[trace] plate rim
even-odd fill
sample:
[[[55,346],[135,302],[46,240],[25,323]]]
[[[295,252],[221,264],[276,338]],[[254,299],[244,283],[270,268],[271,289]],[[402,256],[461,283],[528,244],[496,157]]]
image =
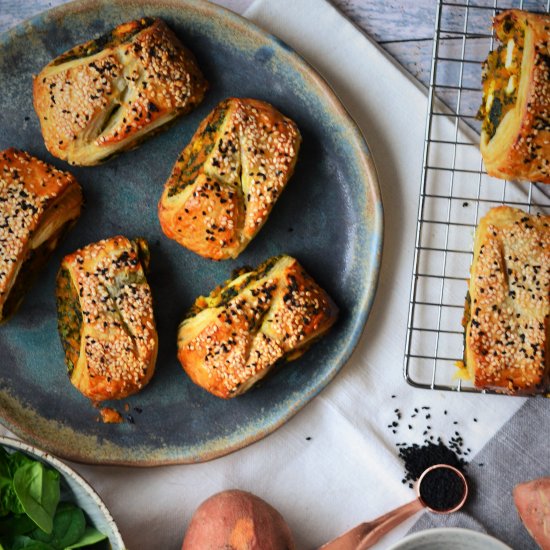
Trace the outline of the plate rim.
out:
[[[418,542],[422,542],[422,539],[434,539],[441,535],[444,537],[448,535],[458,539],[465,537],[478,542],[483,543],[491,542],[491,548],[488,550],[513,550],[510,546],[490,534],[463,527],[435,527],[421,530],[407,535],[402,539],[390,546],[387,550],[406,550],[409,545],[414,544]]]
[[[113,5],[130,5],[153,11],[161,8],[192,9],[197,13],[206,11],[230,22],[232,26],[244,28],[248,33],[261,37],[262,41],[278,47],[281,54],[289,56],[295,67],[302,66],[305,70],[302,76],[316,85],[318,93],[327,101],[352,138],[350,142],[359,153],[356,157],[366,176],[362,187],[371,210],[369,214],[372,244],[368,248],[373,264],[368,276],[369,282],[361,296],[359,311],[350,327],[350,336],[346,347],[338,351],[334,367],[323,377],[318,379],[314,388],[304,393],[276,420],[246,436],[229,443],[223,438],[224,443],[203,442],[198,445],[202,448],[197,455],[169,456],[151,461],[90,456],[90,452],[63,449],[54,441],[37,433],[9,418],[0,409],[0,423],[29,444],[44,448],[48,452],[72,461],[85,464],[144,467],[205,462],[236,452],[268,436],[287,422],[324,390],[348,362],[359,343],[371,311],[379,282],[381,268],[384,238],[384,216],[379,177],[371,151],[364,134],[332,87],[314,66],[283,40],[265,30],[252,21],[224,7],[205,0],[73,0],[38,13],[0,34],[0,50],[20,33],[25,34],[28,28],[45,19],[57,21],[71,15]]]

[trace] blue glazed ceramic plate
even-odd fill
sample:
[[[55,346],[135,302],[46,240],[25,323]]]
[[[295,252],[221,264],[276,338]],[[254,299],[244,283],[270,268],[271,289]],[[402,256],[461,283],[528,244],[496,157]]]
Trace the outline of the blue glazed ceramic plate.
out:
[[[374,165],[362,135],[325,82],[287,46],[235,14],[208,3],[189,0],[82,0],[54,9],[23,24],[0,37],[0,149],[15,146],[65,169],[69,167],[46,152],[32,105],[32,76],[53,58],[74,45],[101,34],[122,22],[147,15],[162,17],[195,54],[211,86],[203,104],[160,135],[97,168],[70,168],[84,188],[86,208],[76,227],[62,243],[14,318],[0,328],[0,413],[2,422],[17,435],[58,455],[81,462],[142,466],[203,461],[226,454],[264,437],[285,422],[328,384],[348,359],[361,334],[374,297],[380,262],[382,239],[382,208]],[[162,235],[156,212],[157,203],[173,164],[203,118],[221,100],[229,96],[253,97],[268,101],[297,122],[304,139],[296,171],[258,236],[237,260],[218,263],[198,257]],[[238,399],[223,401],[192,384],[176,359],[176,326],[197,295],[207,293],[240,265],[256,265],[270,256],[284,252],[294,255],[335,300],[342,312],[335,328],[298,360],[281,367],[262,383]],[[84,245],[117,234],[146,237],[151,246],[151,272],[149,279],[153,292],[160,344],[156,375],[142,393],[111,405],[133,420],[118,424],[98,423],[98,413],[67,379],[56,323],[54,280],[62,256]]]

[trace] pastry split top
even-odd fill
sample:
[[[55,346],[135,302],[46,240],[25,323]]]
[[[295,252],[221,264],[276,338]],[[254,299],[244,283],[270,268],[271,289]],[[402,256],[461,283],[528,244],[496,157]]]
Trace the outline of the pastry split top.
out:
[[[230,98],[220,103],[201,124],[187,147],[183,151],[175,165],[159,203],[159,217],[164,234],[204,257],[219,260],[237,257],[261,228],[293,172],[301,140],[300,133],[294,122],[267,103],[253,99]]]
[[[107,35],[75,47],[52,61],[34,79],[34,106],[39,118],[46,146],[53,155],[76,165],[94,165],[121,150],[134,146],[148,133],[179,115],[187,112],[201,102],[208,86],[196,63],[195,58],[161,19],[145,18],[120,25]]]
[[[481,220],[477,229],[469,289],[470,300],[466,331],[466,365],[477,387],[496,389],[510,393],[532,393],[544,391],[548,381],[550,337],[550,216],[529,215],[518,209],[502,206],[493,209]]]
[[[79,218],[82,202],[82,190],[73,176],[24,152],[11,148],[0,153],[0,321],[3,317],[2,309],[17,279],[19,273],[28,255],[53,238],[52,249],[55,245],[57,237],[67,223]]]
[[[72,383],[85,395],[95,401],[123,398],[140,390],[149,380],[153,374],[157,353],[158,341],[153,312],[153,305],[151,291],[145,277],[142,261],[147,264],[147,244],[142,240],[131,241],[121,235],[91,244],[64,257],[57,282],[59,328],[65,350],[67,364]],[[75,316],[75,309],[80,313]]]
[[[187,318],[181,323],[178,333],[178,356],[184,368],[193,381],[219,397],[227,398],[242,394],[263,377],[279,359],[293,360],[303,354],[312,342],[325,333],[336,321],[338,309],[326,292],[310,277],[295,259],[288,256],[272,257],[254,270],[245,268],[232,280],[214,290],[208,297],[199,297]]]

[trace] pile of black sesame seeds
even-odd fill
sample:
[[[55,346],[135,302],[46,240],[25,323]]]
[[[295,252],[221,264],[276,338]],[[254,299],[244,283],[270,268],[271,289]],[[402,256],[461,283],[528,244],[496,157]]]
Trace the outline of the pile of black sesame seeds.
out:
[[[406,414],[398,408],[393,410],[394,418],[387,426],[393,434],[401,435],[405,429],[405,433],[416,434],[421,433],[423,439],[422,443],[406,441],[397,442],[396,446],[405,468],[405,474],[402,480],[402,484],[408,484],[411,489],[414,483],[427,468],[436,464],[447,464],[463,471],[468,464],[467,459],[471,452],[470,448],[466,446],[463,438],[459,430],[459,424],[457,420],[452,421],[454,431],[444,438],[433,433],[430,421],[435,413],[430,406],[420,406],[414,408],[410,414]],[[444,410],[442,415],[447,416],[449,411]],[[477,422],[477,418],[473,418],[473,422]],[[391,395],[392,399],[398,396]],[[483,466],[482,462],[477,466]]]
[[[399,450],[399,457],[402,459],[405,466],[405,475],[401,482],[404,484],[408,483],[409,487],[413,488],[413,482],[417,480],[426,469],[437,464],[446,464],[454,467],[462,471],[468,463],[463,458],[458,457],[456,453],[444,444],[440,437],[436,443],[429,441],[421,445],[416,443],[406,446],[401,446]]]

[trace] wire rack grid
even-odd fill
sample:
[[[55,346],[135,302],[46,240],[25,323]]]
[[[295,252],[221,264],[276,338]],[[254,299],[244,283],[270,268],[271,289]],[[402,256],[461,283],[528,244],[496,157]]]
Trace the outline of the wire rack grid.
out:
[[[484,172],[479,147],[480,122],[475,117],[481,101],[481,77],[482,63],[496,44],[491,29],[492,17],[506,9],[516,8],[539,12],[550,12],[550,0],[438,0],[429,91],[422,178],[419,205],[404,365],[404,376],[411,386],[442,390],[479,392],[471,383],[456,378],[456,364],[463,356],[464,334],[462,320],[473,249],[474,232],[479,219],[492,207],[505,204],[533,212],[550,213],[550,192],[543,184],[522,184],[491,178]]]

